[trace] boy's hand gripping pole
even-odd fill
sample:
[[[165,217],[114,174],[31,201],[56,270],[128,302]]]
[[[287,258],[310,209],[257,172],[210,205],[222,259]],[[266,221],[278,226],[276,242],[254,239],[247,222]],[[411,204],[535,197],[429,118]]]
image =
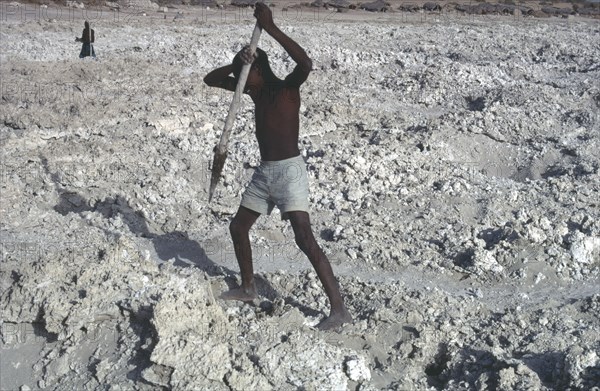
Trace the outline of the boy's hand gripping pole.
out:
[[[251,64],[244,64],[241,70],[232,101],[230,105],[228,114],[225,122],[224,129],[219,142],[216,147],[211,170],[211,179],[209,191],[209,202],[210,202],[224,166],[227,155],[229,138],[237,112],[241,104],[244,87],[250,70]],[[255,53],[261,32],[261,29],[257,22],[254,29],[250,44],[251,53]]]

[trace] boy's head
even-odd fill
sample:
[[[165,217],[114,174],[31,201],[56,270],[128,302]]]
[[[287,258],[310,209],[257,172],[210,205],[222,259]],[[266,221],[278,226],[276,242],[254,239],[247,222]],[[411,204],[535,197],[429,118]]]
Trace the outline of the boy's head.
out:
[[[259,48],[256,48],[256,53],[257,57],[252,64],[248,78],[250,80],[255,80],[256,78],[260,78],[264,81],[268,80],[274,76],[270,67],[267,54],[266,52]],[[241,57],[241,51],[236,54],[233,60],[233,74],[236,79],[238,79],[243,65],[244,65]]]

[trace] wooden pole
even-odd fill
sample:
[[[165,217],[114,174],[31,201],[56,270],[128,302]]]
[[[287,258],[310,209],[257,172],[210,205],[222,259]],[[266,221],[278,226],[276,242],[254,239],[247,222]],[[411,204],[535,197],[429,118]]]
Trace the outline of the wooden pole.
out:
[[[237,112],[241,104],[243,92],[250,69],[251,64],[244,64],[241,69],[233,99],[230,105],[228,114],[225,121],[224,129],[219,142],[216,147],[211,172],[211,181],[209,191],[209,203],[211,200],[220,177],[227,155],[229,138]],[[259,38],[261,33],[261,29],[258,24],[255,25],[250,44],[250,49],[253,54],[256,50]]]

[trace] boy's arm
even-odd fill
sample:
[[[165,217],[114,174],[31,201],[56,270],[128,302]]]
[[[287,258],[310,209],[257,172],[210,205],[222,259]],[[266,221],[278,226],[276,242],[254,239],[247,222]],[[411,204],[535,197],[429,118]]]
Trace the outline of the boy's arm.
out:
[[[235,77],[229,76],[233,71],[233,65],[230,64],[216,69],[208,73],[203,79],[205,83],[209,86],[222,88],[231,91],[235,91],[236,87],[236,82]]]
[[[286,82],[298,85],[302,84],[307,78],[312,68],[312,62],[302,47],[283,32],[274,24],[271,11],[264,3],[256,3],[254,14],[261,28],[271,35],[287,52],[297,65],[291,73],[286,78]]]

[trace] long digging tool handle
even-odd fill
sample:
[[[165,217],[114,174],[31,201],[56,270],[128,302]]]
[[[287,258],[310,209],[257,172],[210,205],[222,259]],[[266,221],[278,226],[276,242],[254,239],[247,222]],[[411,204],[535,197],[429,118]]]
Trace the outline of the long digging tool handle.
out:
[[[211,201],[215,189],[220,177],[227,155],[229,138],[237,112],[241,104],[243,91],[250,70],[251,64],[244,64],[242,67],[231,104],[225,122],[224,128],[219,142],[216,147],[212,166],[211,181],[209,191],[209,202]],[[250,48],[253,54],[256,50],[259,38],[261,33],[261,29],[257,23],[255,26],[251,39]]]

